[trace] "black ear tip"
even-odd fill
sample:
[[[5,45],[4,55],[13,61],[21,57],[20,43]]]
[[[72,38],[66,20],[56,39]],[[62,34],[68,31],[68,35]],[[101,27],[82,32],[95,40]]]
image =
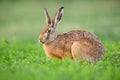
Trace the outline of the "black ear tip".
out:
[[[60,9],[64,9],[63,5]]]

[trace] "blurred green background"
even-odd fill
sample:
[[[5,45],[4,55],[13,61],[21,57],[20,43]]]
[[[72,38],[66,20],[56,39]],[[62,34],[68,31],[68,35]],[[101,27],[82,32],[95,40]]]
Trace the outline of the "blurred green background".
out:
[[[0,80],[49,80],[71,80],[69,79],[77,80],[81,79],[86,80],[120,80],[119,71],[120,73],[120,0],[0,0]],[[44,13],[44,8],[47,8],[52,18],[55,14],[55,13],[61,6],[65,7],[63,16],[61,22],[57,28],[56,32],[61,33],[66,32],[75,29],[84,29],[89,31],[93,33],[99,37],[99,38],[103,43],[106,49],[106,53],[102,61],[97,63],[95,65],[88,63],[90,62],[86,63],[80,64],[71,60],[50,60],[46,57],[45,53],[42,47],[42,45],[38,44],[38,37],[42,28],[47,25],[46,24]]]
[[[57,30],[58,33],[65,32],[75,29],[85,29],[92,32],[97,35],[100,39],[110,41],[119,41],[120,39],[119,32],[120,34],[120,1],[114,0],[51,0],[53,1],[49,0],[1,0],[0,3],[0,38],[6,38],[11,41],[21,41],[23,40],[29,42],[37,42],[37,38],[41,30],[45,25],[46,27],[44,12],[43,14],[44,8],[47,8],[50,13],[50,14],[52,18],[59,7],[63,6],[65,7],[64,14],[62,18],[61,22],[58,27]]]

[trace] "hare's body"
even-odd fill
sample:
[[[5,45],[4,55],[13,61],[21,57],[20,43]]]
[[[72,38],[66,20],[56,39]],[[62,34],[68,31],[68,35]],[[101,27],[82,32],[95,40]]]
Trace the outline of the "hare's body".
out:
[[[48,57],[53,58],[63,59],[67,57],[70,57],[74,59],[74,60],[78,59],[82,59],[81,58],[88,61],[95,62],[101,59],[103,54],[104,54],[105,50],[104,52],[104,47],[101,42],[96,36],[89,32],[84,30],[73,30],[69,32],[57,35],[57,32],[56,34],[55,30],[62,16],[63,10],[64,7],[61,7],[58,11],[53,19],[53,21],[51,21],[50,17],[46,9],[45,8],[46,21],[48,25],[44,28],[43,29],[41,32],[40,36],[39,37],[39,41],[43,43],[44,48],[45,52]]]
[[[83,59],[93,61],[100,60],[102,56],[102,54],[104,54],[103,46],[96,36],[92,34],[89,32],[82,30],[73,30],[75,31],[71,31],[67,33],[59,34],[54,41],[51,42],[47,44],[43,44],[45,50],[48,57],[53,58],[57,58],[62,59],[68,57],[70,57],[74,59],[77,59],[77,56],[83,58]]]

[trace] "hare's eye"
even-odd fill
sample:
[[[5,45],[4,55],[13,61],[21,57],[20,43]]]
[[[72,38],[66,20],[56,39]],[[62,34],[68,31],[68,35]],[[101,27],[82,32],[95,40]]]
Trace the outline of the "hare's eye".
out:
[[[49,33],[52,31],[50,30],[46,31]]]

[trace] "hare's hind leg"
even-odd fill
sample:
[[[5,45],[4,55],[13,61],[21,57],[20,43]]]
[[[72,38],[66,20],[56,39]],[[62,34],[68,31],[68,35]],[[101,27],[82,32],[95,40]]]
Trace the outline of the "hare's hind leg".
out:
[[[75,42],[74,42],[71,48],[71,49],[73,60],[80,60],[80,61],[84,59],[84,60],[91,61],[92,61],[92,59],[93,57],[87,53],[88,51],[88,50],[87,46],[85,46],[78,41],[77,41]]]
[[[72,56],[73,60],[77,61],[75,60],[81,60],[82,58],[80,47],[80,45],[78,41],[76,41],[76,43],[75,41],[71,47]]]
[[[87,61],[92,61],[90,62],[95,63],[97,59],[98,61],[101,57],[100,53],[97,51],[99,51],[97,47],[96,49],[91,43],[91,46],[88,42],[86,45],[82,43],[78,42],[80,41],[75,41],[77,42],[74,42],[71,48],[72,56],[74,60],[82,60],[83,59]]]

